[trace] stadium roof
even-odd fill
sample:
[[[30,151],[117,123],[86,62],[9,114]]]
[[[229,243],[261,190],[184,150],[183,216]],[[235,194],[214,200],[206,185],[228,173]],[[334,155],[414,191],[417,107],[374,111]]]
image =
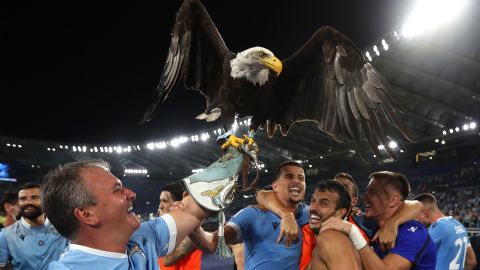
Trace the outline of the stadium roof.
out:
[[[366,43],[364,49],[373,64],[388,80],[394,86],[394,95],[401,99],[406,108],[402,115],[403,122],[412,130],[417,143],[411,144],[396,140],[398,158],[409,157],[417,153],[467,144],[479,151],[480,87],[480,4],[476,1],[467,1],[468,5],[459,16],[440,26],[415,35],[408,30],[393,26]],[[108,137],[88,142],[81,140],[37,138],[26,136],[13,136],[6,131],[0,139],[0,160],[14,162],[26,167],[36,166],[47,169],[68,161],[92,158],[101,158],[111,162],[115,170],[135,169],[148,171],[149,175],[157,177],[168,175],[186,176],[194,170],[206,167],[221,154],[215,140],[219,124],[193,126],[189,122],[183,132],[178,132],[180,128],[162,119],[155,123],[169,126],[176,131],[160,138],[151,137],[140,140],[119,141],[118,137],[112,136],[112,142],[108,142]],[[278,134],[272,139],[268,139],[263,131],[258,132],[256,138],[260,146],[259,158],[267,171],[286,159],[302,160],[311,165],[312,173],[352,166],[365,166],[357,157],[349,144],[339,144],[318,130],[313,123],[303,123],[293,127],[287,138]],[[371,163],[388,161],[387,156],[374,157],[372,152]],[[71,110],[88,110],[89,104],[76,104]],[[66,101],[60,108],[66,109],[71,101]],[[80,127],[76,132],[90,136]],[[190,115],[180,121],[194,121]],[[203,104],[202,97],[194,96],[200,100],[200,111]],[[238,119],[242,126],[247,119]],[[142,109],[136,108],[135,112],[141,114]],[[103,123],[100,115],[97,124]],[[172,105],[170,114],[176,112]],[[155,65],[162,62],[155,58]],[[54,111],[58,116],[63,111]],[[153,88],[153,81],[149,87]]]

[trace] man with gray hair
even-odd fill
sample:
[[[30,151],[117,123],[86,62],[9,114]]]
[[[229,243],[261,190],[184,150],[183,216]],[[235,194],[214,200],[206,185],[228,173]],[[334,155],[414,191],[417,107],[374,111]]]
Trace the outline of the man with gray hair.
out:
[[[51,263],[48,269],[74,269],[78,270],[105,269],[158,269],[157,258],[169,254],[192,230],[200,225],[207,213],[198,206],[190,196],[186,196],[182,201],[183,209],[173,211],[158,218],[140,224],[133,211],[132,203],[136,196],[133,191],[122,186],[122,182],[110,172],[108,163],[97,160],[70,163],[53,170],[47,174],[44,189],[43,203],[45,211],[52,223],[62,235],[70,239],[69,249],[58,262]]]

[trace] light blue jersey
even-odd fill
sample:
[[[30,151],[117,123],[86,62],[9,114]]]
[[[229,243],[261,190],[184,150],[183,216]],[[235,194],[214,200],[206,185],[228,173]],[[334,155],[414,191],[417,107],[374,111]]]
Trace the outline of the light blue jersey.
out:
[[[462,224],[450,216],[438,219],[435,223],[431,224],[428,231],[436,246],[437,252],[436,270],[441,270],[445,269],[454,270],[463,270],[465,262],[467,248],[470,244],[466,229]]]
[[[98,269],[107,270],[159,270],[157,260],[159,256],[164,256],[172,252],[175,246],[177,232],[175,223],[173,219],[168,213],[161,217],[142,223],[138,229],[137,229],[128,243],[125,253],[118,253],[105,251],[91,248],[84,246],[71,244],[66,253],[64,253],[59,261],[51,263],[48,269],[51,270],[63,269],[74,270],[94,270]]]
[[[285,247],[285,239],[277,245],[276,240],[279,234],[281,218],[269,211],[263,211],[253,207],[247,207],[236,214],[227,224],[235,229],[238,240],[242,238],[244,242],[245,270],[260,269],[279,270],[283,269],[288,270],[299,269],[300,260],[302,249],[302,244],[303,236],[301,228],[299,230],[299,239],[289,247]],[[308,224],[309,216],[308,206],[299,203],[299,205],[296,217],[299,228]]]
[[[9,261],[12,265],[14,270],[47,269],[50,262],[58,260],[68,245],[68,240],[60,235],[53,226],[47,219],[42,226],[32,227],[23,218],[0,232],[0,266],[4,266]]]

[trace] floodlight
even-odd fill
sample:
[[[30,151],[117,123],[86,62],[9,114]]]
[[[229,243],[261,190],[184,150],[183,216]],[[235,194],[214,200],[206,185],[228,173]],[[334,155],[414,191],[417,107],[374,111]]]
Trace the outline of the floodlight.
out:
[[[402,32],[403,36],[408,37],[412,37],[420,34],[428,30],[433,29],[449,21],[460,13],[465,6],[466,0],[418,0],[415,7],[403,27]]]

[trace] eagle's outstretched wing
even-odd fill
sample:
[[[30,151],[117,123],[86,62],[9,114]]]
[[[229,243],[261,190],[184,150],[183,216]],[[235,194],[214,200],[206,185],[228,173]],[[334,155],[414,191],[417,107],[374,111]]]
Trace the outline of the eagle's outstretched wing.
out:
[[[151,106],[143,117],[142,122],[150,121],[159,107],[169,95],[172,90],[183,80],[186,88],[191,88],[200,92],[205,96],[207,103],[207,108],[216,106],[212,103],[218,102],[219,89],[222,82],[223,76],[212,76],[212,74],[223,74],[223,66],[224,58],[227,54],[228,50],[222,38],[206,10],[204,6],[197,0],[185,0],[176,15],[176,19],[171,34],[171,42],[166,61],[156,93]]]
[[[338,142],[342,142],[346,139],[352,141],[358,153],[364,158],[363,139],[366,139],[374,151],[378,151],[377,146],[381,144],[388,145],[387,134],[391,134],[391,130],[398,129],[407,139],[411,140],[408,132],[397,115],[400,106],[389,93],[389,84],[364,58],[361,51],[345,36],[331,27],[322,27],[293,55],[283,61],[283,72],[277,79],[274,91],[275,95],[274,104],[271,108],[278,108],[270,113],[268,130],[270,134],[276,129],[270,125],[278,124],[285,135],[292,123],[307,120],[312,120],[317,122],[320,129],[330,135]]]

